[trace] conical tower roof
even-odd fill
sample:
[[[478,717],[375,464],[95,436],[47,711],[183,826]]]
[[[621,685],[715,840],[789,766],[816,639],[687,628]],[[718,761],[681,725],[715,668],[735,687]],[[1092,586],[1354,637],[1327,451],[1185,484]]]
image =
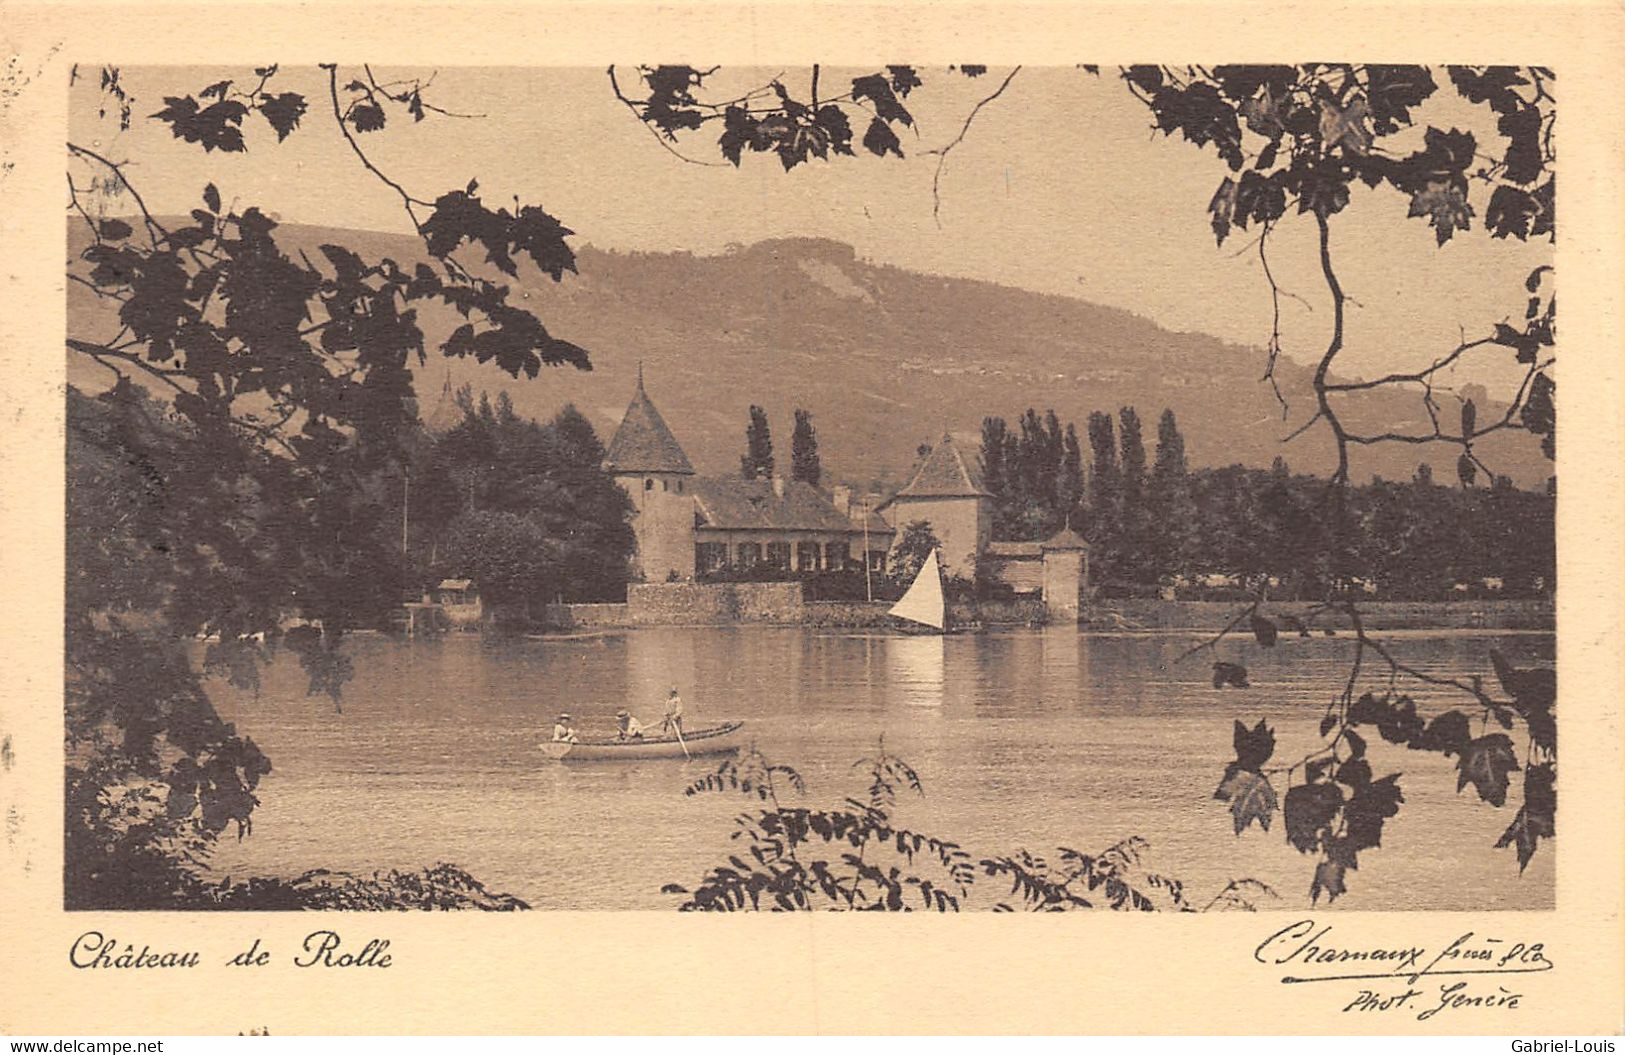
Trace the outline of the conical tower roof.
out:
[[[640,364],[636,391],[620,425],[613,436],[603,463],[603,468],[612,473],[658,472],[692,474],[694,470],[688,458],[645,392]]]
[[[1081,551],[1090,549],[1087,541],[1069,525],[1041,543],[1041,551]]]
[[[423,417],[423,425],[430,432],[437,435],[447,433],[461,423],[464,415],[456,403],[452,387],[451,375],[448,369],[438,398],[430,413]]]
[[[953,497],[980,496],[988,494],[981,482],[979,469],[974,460],[965,458],[950,433],[945,432],[939,443],[935,445],[909,481],[898,493],[898,497]]]

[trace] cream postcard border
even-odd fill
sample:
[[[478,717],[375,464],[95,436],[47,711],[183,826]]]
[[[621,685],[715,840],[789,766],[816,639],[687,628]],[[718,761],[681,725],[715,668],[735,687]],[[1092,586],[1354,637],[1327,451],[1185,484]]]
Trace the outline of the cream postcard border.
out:
[[[0,5],[0,575],[11,598],[0,615],[0,734],[11,742],[0,780],[6,835],[0,859],[0,1034],[385,1033],[1397,1033],[1618,1033],[1622,1027],[1622,673],[1621,600],[1625,389],[1621,388],[1625,233],[1625,6],[1615,3],[1337,5],[1332,3],[812,4],[267,4],[214,2],[193,7],[144,4]],[[1519,1010],[1434,1019],[1346,1014],[1327,986],[1285,986],[1251,957],[1261,939],[1297,918],[1282,914],[1175,917],[1104,914],[881,917],[834,914],[717,918],[671,913],[388,914],[366,915],[70,913],[61,910],[61,626],[64,319],[62,155],[69,65],[375,61],[417,65],[598,65],[629,61],[1002,63],[1291,61],[1309,56],[1409,62],[1538,63],[1556,68],[1562,89],[1562,225],[1556,267],[1565,297],[1559,464],[1559,661],[1565,753],[1555,912],[1330,914],[1340,933],[1363,942],[1443,945],[1466,931],[1544,942],[1557,968],[1521,978]],[[325,924],[353,939],[390,938],[394,963],[385,970],[262,969],[126,972],[73,970],[66,951],[88,928],[226,958],[256,937],[282,951]]]

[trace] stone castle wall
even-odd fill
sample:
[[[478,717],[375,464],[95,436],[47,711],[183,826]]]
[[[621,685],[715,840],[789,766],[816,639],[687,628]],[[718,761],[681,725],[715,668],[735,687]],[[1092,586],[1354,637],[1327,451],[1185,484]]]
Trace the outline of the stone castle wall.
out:
[[[654,583],[629,585],[626,604],[549,604],[544,610],[545,627],[560,631],[657,626],[692,626],[749,624],[848,627],[891,627],[890,602],[805,601],[802,583]],[[951,605],[950,618],[960,624],[1007,625],[1040,623],[1044,618],[1044,608],[1038,597],[1022,597],[1011,600]]]

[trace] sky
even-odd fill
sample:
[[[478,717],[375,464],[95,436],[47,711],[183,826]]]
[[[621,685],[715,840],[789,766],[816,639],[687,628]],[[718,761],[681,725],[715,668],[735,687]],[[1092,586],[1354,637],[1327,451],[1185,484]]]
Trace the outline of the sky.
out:
[[[677,159],[616,99],[603,68],[449,68],[436,71],[374,67],[378,80],[435,75],[424,99],[471,119],[437,115],[413,124],[396,109],[387,128],[361,138],[374,162],[418,197],[429,199],[476,179],[487,204],[540,204],[577,233],[574,242],[611,250],[718,252],[729,246],[788,236],[835,238],[874,262],[1066,295],[1133,311],[1173,331],[1199,331],[1257,347],[1269,337],[1272,304],[1249,233],[1216,247],[1205,209],[1227,169],[1212,152],[1152,133],[1149,114],[1116,79],[1067,68],[1024,67],[1001,96],[985,106],[941,166],[939,211],[933,215],[934,150],[952,141],[977,103],[996,89],[1010,68],[993,68],[979,79],[922,67],[923,85],[906,100],[917,124],[903,140],[906,159],[841,158],[784,171],[772,155],[747,155],[738,170],[721,160],[711,128],[679,146],[696,164]],[[172,138],[165,124],[147,119],[164,101],[227,77],[253,83],[248,68],[148,67],[122,69],[121,82],[134,97],[133,128],[121,132],[113,112],[103,117],[94,69],[73,88],[72,139],[121,161],[154,212],[183,213],[197,204],[204,183],[215,182],[227,203],[254,204],[285,221],[411,233],[398,196],[361,167],[333,124],[324,72],[308,67],[283,69],[270,90],[304,92],[311,106],[300,128],[281,144],[259,117],[249,116],[245,154],[208,153]],[[1422,366],[1500,319],[1522,317],[1524,275],[1552,257],[1550,246],[1493,241],[1476,228],[1440,248],[1425,221],[1407,218],[1402,195],[1357,187],[1350,207],[1334,221],[1333,250],[1343,288],[1353,298],[1340,372],[1351,377]],[[1312,220],[1293,217],[1271,236],[1271,268],[1291,297],[1281,303],[1284,353],[1306,363],[1317,358],[1329,335],[1330,308],[1319,273]],[[1504,390],[1522,375],[1510,356],[1491,351],[1464,364],[1453,380]],[[1493,146],[1493,128],[1445,88],[1421,115],[1426,122],[1472,129]],[[721,70],[717,91],[759,85],[777,74],[804,96],[808,68]],[[617,67],[623,89],[637,88],[635,63]],[[824,70],[821,84],[846,83],[858,71]],[[341,68],[340,85],[362,71]]]

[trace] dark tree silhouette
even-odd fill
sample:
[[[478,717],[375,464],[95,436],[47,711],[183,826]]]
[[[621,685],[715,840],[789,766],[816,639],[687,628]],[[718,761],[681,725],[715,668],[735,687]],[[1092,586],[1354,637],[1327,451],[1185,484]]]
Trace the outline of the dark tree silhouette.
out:
[[[746,451],[741,457],[741,475],[746,479],[771,478],[774,470],[773,446],[770,429],[765,410],[753,404],[749,409],[749,422],[745,431]]]
[[[1088,538],[1092,546],[1091,561],[1095,566],[1097,576],[1103,578],[1114,577],[1118,572],[1118,551],[1121,510],[1121,477],[1113,419],[1108,412],[1095,411],[1089,415],[1087,427],[1092,454],[1092,463],[1089,482]]]
[[[476,412],[436,441],[430,457],[429,478],[467,479],[467,503],[460,515],[421,526],[419,546],[433,545],[433,554],[425,563],[431,581],[446,576],[475,578],[485,600],[514,612],[531,613],[531,600],[605,601],[622,599],[633,540],[629,519],[633,509],[625,492],[599,468],[606,452],[591,425],[573,405],[565,407],[546,425],[518,417],[505,390],[498,395],[490,419]],[[503,539],[515,540],[512,554]],[[482,396],[481,406],[493,402]]]
[[[537,205],[492,209],[480,199],[476,182],[422,199],[376,166],[362,141],[392,121],[440,116],[417,81],[380,85],[365,66],[345,75],[327,65],[325,99],[274,89],[275,65],[169,97],[151,118],[202,150],[237,153],[323,130],[344,143],[362,171],[394,191],[423,247],[423,260],[366,259],[341,243],[290,253],[271,217],[210,183],[183,220],[154,217],[133,180],[131,162],[74,141],[66,145],[73,244],[67,279],[96,299],[100,311],[74,318],[68,353],[103,372],[105,388],[69,393],[76,467],[118,460],[140,466],[151,498],[141,521],[112,526],[95,518],[93,500],[68,509],[69,536],[110,532],[129,541],[103,551],[137,567],[145,581],[110,573],[95,589],[68,589],[65,638],[67,739],[66,888],[70,907],[153,907],[209,900],[200,872],[217,837],[230,826],[247,835],[259,781],[271,764],[250,740],[219,719],[201,687],[204,672],[255,687],[260,665],[278,647],[295,651],[310,675],[310,690],[338,700],[351,669],[340,636],[401,599],[400,529],[394,513],[419,429],[411,366],[425,364],[429,350],[494,363],[511,375],[536,377],[543,366],[589,366],[586,351],[549,333],[537,317],[508,299],[521,266],[560,281],[575,265],[566,227]],[[196,635],[211,638],[199,670],[182,643]],[[484,250],[478,265],[457,255],[469,243]],[[121,92],[116,71],[107,70],[100,90]]]
[[[1196,551],[1199,519],[1191,491],[1189,472],[1183,440],[1172,409],[1165,409],[1160,417],[1154,463],[1147,487],[1148,535],[1157,565],[1153,572],[1161,576],[1182,577],[1187,573]]]
[[[818,487],[822,475],[818,449],[817,435],[813,425],[811,413],[798,407],[794,413],[794,428],[792,438],[792,479]]]
[[[1064,523],[1071,523],[1072,515],[1080,508],[1085,496],[1085,475],[1083,458],[1079,439],[1075,425],[1069,422],[1066,427],[1058,485],[1058,503]]]
[[[941,544],[929,522],[924,520],[915,520],[906,524],[892,551],[891,557],[890,574],[893,579],[905,584],[910,583],[919,573],[929,555],[934,551],[940,550]]]
[[[1117,562],[1118,574],[1128,580],[1143,583],[1155,579],[1152,548],[1146,544],[1152,541],[1152,526],[1146,505],[1147,461],[1140,420],[1134,407],[1124,407],[1119,410],[1120,486],[1118,532],[1121,540]]]

